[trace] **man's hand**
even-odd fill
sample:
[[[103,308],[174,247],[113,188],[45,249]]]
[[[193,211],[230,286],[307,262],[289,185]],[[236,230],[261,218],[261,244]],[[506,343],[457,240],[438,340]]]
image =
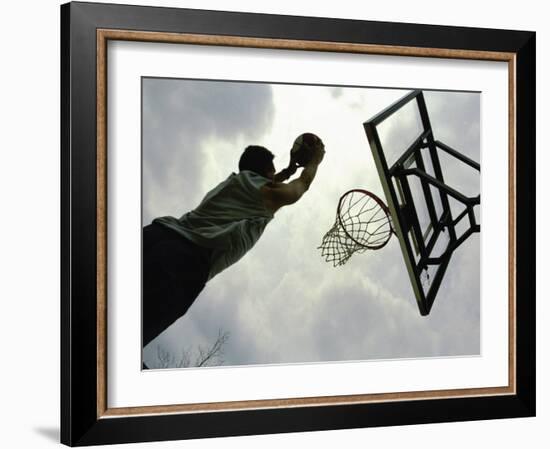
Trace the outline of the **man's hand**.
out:
[[[278,173],[274,175],[273,180],[273,182],[279,182],[277,183],[283,182],[288,179],[293,175],[294,175],[298,168],[298,165],[292,159],[289,163],[288,167],[285,168]]]
[[[295,174],[298,168],[298,164],[294,161],[292,160],[292,156],[288,166],[285,170],[287,171],[288,177],[289,177]]]
[[[292,204],[299,200],[307,190],[315,177],[318,167],[325,155],[324,145],[322,142],[314,148],[312,158],[304,168],[299,178],[292,181],[287,184],[282,183],[267,185],[263,186],[261,190],[264,202],[267,208],[273,212],[275,212],[282,207],[288,205]],[[289,166],[288,170],[294,168],[295,173],[297,166],[294,162],[294,167]],[[291,159],[291,166],[293,162]]]
[[[296,153],[295,153],[291,151],[290,154],[289,168],[292,166],[297,168],[300,166],[296,160]]]

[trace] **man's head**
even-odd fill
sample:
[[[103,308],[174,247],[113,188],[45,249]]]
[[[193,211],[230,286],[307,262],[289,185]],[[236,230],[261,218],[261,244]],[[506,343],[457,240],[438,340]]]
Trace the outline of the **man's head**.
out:
[[[240,158],[239,163],[239,171],[249,170],[267,178],[271,178],[275,173],[275,168],[273,162],[274,155],[266,148],[258,145],[251,145],[246,148]]]

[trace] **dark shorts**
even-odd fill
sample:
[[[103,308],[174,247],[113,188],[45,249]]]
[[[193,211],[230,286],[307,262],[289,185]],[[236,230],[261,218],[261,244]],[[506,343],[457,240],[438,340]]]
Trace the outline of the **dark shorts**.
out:
[[[204,287],[208,277],[210,266],[211,250],[198,246],[176,232],[158,223],[153,223],[143,228],[142,293],[142,326],[143,346],[145,346],[175,321],[186,313]]]

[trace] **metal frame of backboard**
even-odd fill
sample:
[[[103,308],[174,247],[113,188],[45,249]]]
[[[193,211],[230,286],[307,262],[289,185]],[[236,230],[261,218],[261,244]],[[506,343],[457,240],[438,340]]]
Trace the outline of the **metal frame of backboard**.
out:
[[[438,152],[442,151],[479,172],[480,164],[434,138],[423,92],[415,89],[364,123],[364,126],[392,217],[394,229],[399,241],[421,316],[429,314],[454,251],[469,237],[475,232],[480,232],[480,226],[476,220],[474,207],[480,204],[480,195],[468,197],[445,183]],[[377,127],[383,122],[412,101],[416,101],[422,125],[421,133],[393,164],[389,167]],[[409,181],[413,177],[418,177],[425,199],[430,222],[427,230],[422,230]],[[455,218],[452,213],[449,198],[456,200],[465,207]],[[428,273],[428,267],[435,269],[426,292],[424,288],[422,276]],[[433,251],[439,240],[444,237],[448,240],[446,247],[436,256]],[[469,220],[469,226],[459,237],[457,234],[457,225],[464,219]],[[437,212],[434,200],[433,186],[439,194],[441,212]],[[433,169],[431,174],[426,171],[426,157],[430,158]]]

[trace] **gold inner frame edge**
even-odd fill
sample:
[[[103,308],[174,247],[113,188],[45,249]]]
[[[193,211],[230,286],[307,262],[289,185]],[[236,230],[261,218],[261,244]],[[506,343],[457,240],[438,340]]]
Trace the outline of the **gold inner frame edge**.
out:
[[[97,158],[96,162],[97,180],[97,330],[97,418],[108,418],[141,415],[208,412],[238,410],[252,410],[277,408],[359,404],[396,401],[512,395],[516,393],[516,260],[515,256],[516,196],[515,166],[516,162],[516,138],[515,134],[516,116],[516,53],[436,48],[430,48],[316,41],[311,41],[177,33],[166,33],[109,29],[98,29],[96,33],[97,39]],[[509,189],[509,242],[509,361],[508,366],[509,386],[463,389],[327,396],[166,405],[108,408],[107,393],[107,300],[106,296],[107,274],[107,65],[107,44],[109,40],[224,46],[309,51],[320,51],[382,55],[496,61],[508,62],[509,84]]]

